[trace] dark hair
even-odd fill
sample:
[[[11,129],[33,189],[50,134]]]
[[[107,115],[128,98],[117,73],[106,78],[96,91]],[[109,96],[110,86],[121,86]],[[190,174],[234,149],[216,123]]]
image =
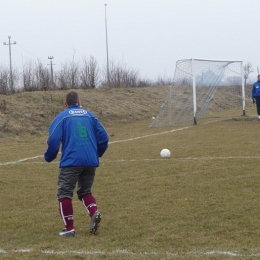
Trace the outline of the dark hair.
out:
[[[78,103],[79,101],[79,96],[77,92],[73,91],[69,92],[66,96],[66,101],[68,106],[74,105]]]

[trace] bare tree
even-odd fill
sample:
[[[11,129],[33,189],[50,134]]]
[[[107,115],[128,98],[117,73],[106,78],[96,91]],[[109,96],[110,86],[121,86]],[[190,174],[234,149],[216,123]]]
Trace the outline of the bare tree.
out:
[[[19,80],[19,75],[16,69],[13,70],[12,75],[12,79],[11,81],[10,71],[9,69],[4,67],[0,67],[0,94],[6,94],[4,95],[15,93],[18,88]]]
[[[63,90],[72,88],[81,88],[85,89],[90,88],[96,88],[101,85],[105,87],[124,88],[131,88],[148,86],[153,84],[150,80],[140,79],[138,70],[133,69],[124,64],[120,63],[110,62],[110,75],[109,79],[110,84],[108,84],[105,69],[104,78],[103,76],[97,62],[92,55],[88,60],[84,59],[82,64],[74,61],[75,52],[72,61],[61,64],[61,69],[54,72],[52,85],[52,75],[47,66],[38,60],[36,63],[30,61],[23,66],[23,71],[19,74],[16,70],[13,74],[13,82],[17,83],[12,86],[10,84],[10,74],[7,68],[0,68],[0,93],[7,94],[19,91],[55,90],[59,89]],[[157,82],[164,83],[163,79],[159,78]]]
[[[69,81],[68,77],[69,69],[67,64],[63,64],[62,69],[57,72],[56,71],[57,79],[57,83],[60,89],[63,90],[68,89],[69,87]]]
[[[31,91],[35,90],[35,76],[31,61],[30,63],[28,63],[24,65],[22,74],[23,84],[22,89],[23,87],[23,91]]]
[[[62,65],[62,69],[56,73],[57,83],[58,86],[63,90],[73,88],[79,88],[80,86],[80,77],[79,64],[74,62],[74,61],[69,62],[71,63],[66,63]]]
[[[42,63],[38,60],[37,64],[36,65],[35,73],[36,83],[36,89],[39,90],[46,90],[50,88],[51,86],[51,76],[49,71],[46,66],[45,68]]]
[[[241,77],[237,76],[234,76],[230,77],[226,78],[226,79],[223,83],[224,85],[229,86],[237,86],[241,85]]]
[[[0,71],[1,71],[0,74],[0,94],[4,94],[5,95],[9,93],[9,69],[5,68],[2,68],[1,66]]]
[[[83,61],[83,65],[82,70],[80,73],[81,85],[82,88],[95,88],[98,86],[99,80],[99,69],[96,61],[92,55],[89,60],[84,59]]]
[[[19,88],[19,74],[16,68],[14,68],[12,72],[12,83],[9,88],[9,93],[15,93]]]
[[[116,88],[120,88],[124,87],[126,88],[133,87],[137,87],[138,85],[138,71],[129,68],[125,65],[119,64],[120,63],[116,64],[114,62],[110,62],[109,69],[110,67],[110,86]]]
[[[153,82],[151,80],[147,79],[139,79],[138,82],[138,87],[146,87],[154,85],[153,84]]]
[[[69,75],[68,75],[70,83],[70,87],[73,88],[78,88],[80,86],[79,79],[79,65],[73,61],[69,64]]]
[[[246,82],[248,78],[250,73],[254,72],[254,70],[253,70],[251,62],[247,62],[244,66],[244,75],[245,85],[246,87]]]
[[[156,85],[161,86],[167,86],[172,84],[172,79],[170,78],[164,78],[160,76],[159,76],[156,82],[155,83]]]

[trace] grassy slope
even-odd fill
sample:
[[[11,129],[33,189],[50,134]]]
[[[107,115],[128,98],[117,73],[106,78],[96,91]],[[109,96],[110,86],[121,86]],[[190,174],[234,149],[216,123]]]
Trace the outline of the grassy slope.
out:
[[[115,123],[127,123],[150,118],[156,116],[168,92],[168,87],[151,87],[147,88],[127,89],[107,89],[85,90],[77,90],[81,98],[82,106],[95,113],[105,126],[108,126]],[[68,91],[62,91],[48,92],[35,92],[19,93],[8,96],[0,95],[0,138],[12,134],[19,135],[28,133],[31,134],[42,134],[47,128],[55,115],[64,109],[63,102]]]

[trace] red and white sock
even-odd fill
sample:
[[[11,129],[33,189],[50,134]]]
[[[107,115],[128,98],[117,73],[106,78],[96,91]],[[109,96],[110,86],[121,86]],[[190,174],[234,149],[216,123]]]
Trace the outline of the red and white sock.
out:
[[[91,194],[87,194],[85,195],[80,198],[87,211],[90,216],[91,218],[97,210],[96,200],[95,199],[93,195]]]
[[[64,224],[68,232],[69,231],[73,229],[74,229],[73,222],[73,211],[72,200],[68,198],[61,198],[63,199],[59,199],[59,211]]]

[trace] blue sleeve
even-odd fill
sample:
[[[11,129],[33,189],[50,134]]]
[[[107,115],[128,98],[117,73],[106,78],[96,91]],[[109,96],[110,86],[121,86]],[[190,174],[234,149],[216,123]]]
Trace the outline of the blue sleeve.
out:
[[[253,84],[252,91],[252,99],[255,98],[255,84]]]
[[[47,141],[48,148],[46,150],[44,154],[44,157],[47,162],[51,162],[52,161],[56,158],[59,151],[60,144],[62,139],[62,125],[63,121],[58,118],[56,118],[51,125],[49,131],[49,137]]]
[[[108,147],[108,143],[109,139],[108,135],[105,129],[101,123],[96,119],[96,134],[97,144],[98,156],[101,157],[105,152]]]

